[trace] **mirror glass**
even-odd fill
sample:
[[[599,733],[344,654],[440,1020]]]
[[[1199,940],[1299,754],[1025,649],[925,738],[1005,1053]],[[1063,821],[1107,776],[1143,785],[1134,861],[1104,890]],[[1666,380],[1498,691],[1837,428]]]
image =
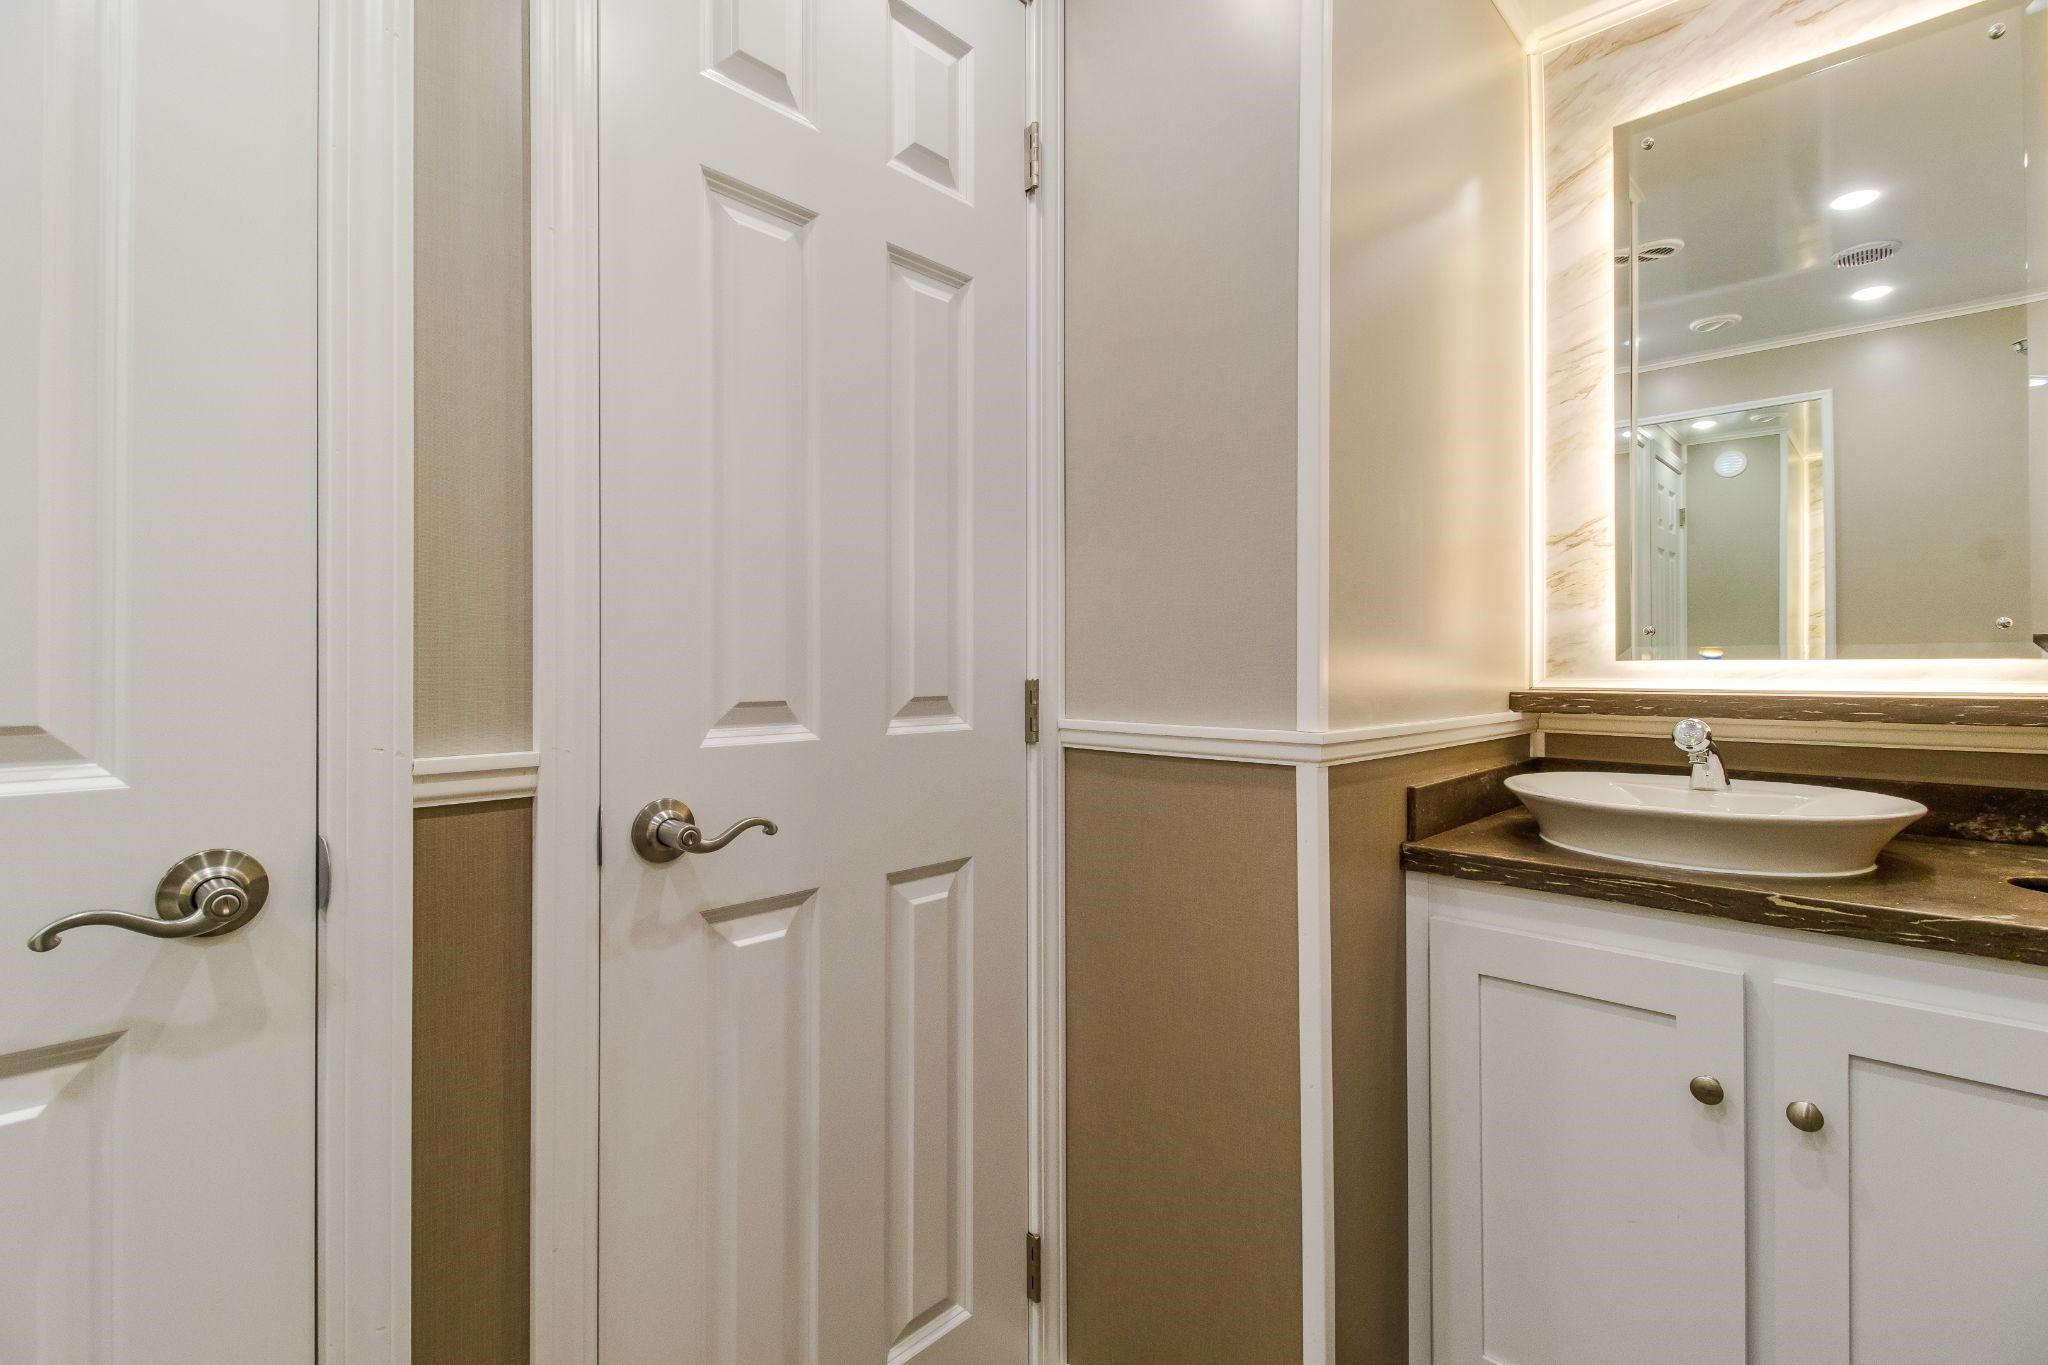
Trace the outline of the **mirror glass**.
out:
[[[1617,658],[1642,660],[2042,657],[2048,643],[2048,329],[2030,326],[2043,307],[2044,157],[2037,163],[2048,36],[2041,0],[1976,6],[1845,53],[1640,119],[1615,130],[1617,357],[1615,455]]]

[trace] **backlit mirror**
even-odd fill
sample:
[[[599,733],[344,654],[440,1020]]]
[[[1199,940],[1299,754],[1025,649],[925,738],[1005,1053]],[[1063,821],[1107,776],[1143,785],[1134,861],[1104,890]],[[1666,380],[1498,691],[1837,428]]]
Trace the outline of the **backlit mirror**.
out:
[[[2032,245],[2046,221],[2041,91],[2048,41],[2041,2],[1976,6],[1877,42],[1640,119],[1615,130],[1617,357],[1615,451],[1617,658],[1645,660],[2043,657],[2048,625],[2048,326],[2040,326],[2046,254]]]

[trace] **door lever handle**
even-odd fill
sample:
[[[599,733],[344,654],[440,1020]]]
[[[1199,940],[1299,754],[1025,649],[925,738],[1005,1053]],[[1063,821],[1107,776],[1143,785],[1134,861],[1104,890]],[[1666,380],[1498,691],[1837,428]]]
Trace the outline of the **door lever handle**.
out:
[[[631,828],[632,844],[637,854],[646,862],[662,864],[676,860],[686,853],[711,853],[722,849],[747,830],[758,827],[771,837],[780,831],[774,821],[759,816],[740,820],[715,838],[707,838],[697,824],[695,815],[687,805],[666,797],[650,803],[637,814]]]
[[[211,937],[231,932],[250,922],[261,910],[268,896],[267,872],[256,858],[237,850],[213,849],[191,855],[171,867],[156,887],[156,918],[109,910],[82,911],[53,921],[27,940],[30,950],[44,953],[60,945],[62,934],[79,927],[114,927],[160,939]]]

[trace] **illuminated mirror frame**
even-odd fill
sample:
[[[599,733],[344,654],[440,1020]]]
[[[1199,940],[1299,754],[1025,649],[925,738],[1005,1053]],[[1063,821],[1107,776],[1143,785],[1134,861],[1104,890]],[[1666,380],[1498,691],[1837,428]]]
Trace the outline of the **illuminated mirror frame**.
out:
[[[1692,691],[2048,694],[2048,659],[1620,661],[1615,656],[1617,597],[1612,449],[1615,404],[1613,131],[1618,126],[1973,6],[1976,0],[1685,0],[1540,56],[1531,64],[1540,118],[1532,139],[1535,243],[1537,407],[1533,414],[1534,678],[1537,687]]]

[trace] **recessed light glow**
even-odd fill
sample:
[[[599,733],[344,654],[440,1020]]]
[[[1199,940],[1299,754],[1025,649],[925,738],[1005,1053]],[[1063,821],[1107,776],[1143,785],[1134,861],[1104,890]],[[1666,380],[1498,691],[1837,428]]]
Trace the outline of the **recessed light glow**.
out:
[[[1716,419],[1707,418],[1694,421],[1691,425],[1691,429],[1697,431],[1708,431],[1716,428],[1719,424]]]
[[[1829,203],[1830,209],[1840,212],[1852,212],[1868,207],[1882,197],[1882,191],[1875,189],[1860,189],[1840,195]]]
[[[1873,285],[1855,291],[1850,295],[1851,299],[1861,302],[1872,302],[1883,299],[1894,292],[1894,287],[1889,285]]]
[[[2029,382],[2029,388],[2039,388],[2048,387],[2048,375],[2035,375],[2030,377]]]

